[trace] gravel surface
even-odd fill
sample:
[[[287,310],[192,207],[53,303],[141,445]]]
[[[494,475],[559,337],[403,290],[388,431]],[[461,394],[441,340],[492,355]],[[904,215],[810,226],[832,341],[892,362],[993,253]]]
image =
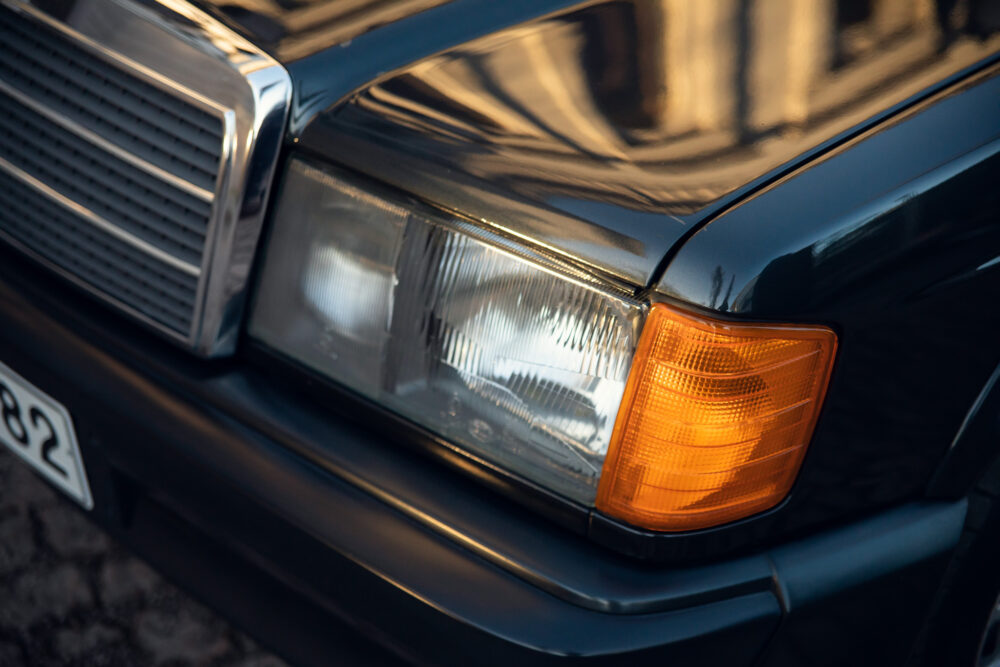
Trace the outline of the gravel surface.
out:
[[[24,665],[151,665],[164,666],[197,665],[263,667],[281,667],[285,664],[174,587],[98,529],[9,452],[0,445],[0,667]]]

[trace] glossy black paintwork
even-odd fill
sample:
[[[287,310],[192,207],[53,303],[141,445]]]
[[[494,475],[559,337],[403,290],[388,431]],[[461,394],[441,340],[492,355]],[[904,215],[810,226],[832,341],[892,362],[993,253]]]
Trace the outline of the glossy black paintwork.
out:
[[[864,4],[841,3],[832,16],[815,9],[777,17],[773,4],[711,10],[665,4],[662,11],[631,3],[594,3],[458,46],[379,78],[321,114],[303,110],[294,148],[354,168],[446,208],[498,227],[637,288],[655,281],[666,262],[671,262],[659,290],[678,301],[737,316],[831,324],[842,334],[842,351],[828,405],[803,473],[790,499],[774,510],[730,526],[684,535],[658,535],[626,529],[595,512],[586,530],[596,540],[638,556],[671,559],[704,557],[775,540],[919,495],[997,358],[993,351],[956,334],[950,342],[963,350],[953,361],[940,356],[940,305],[962,304],[959,329],[983,324],[990,316],[969,314],[992,286],[963,279],[940,293],[901,296],[924,306],[892,310],[900,289],[931,286],[919,276],[927,268],[952,266],[961,250],[928,259],[930,249],[963,243],[986,255],[994,238],[980,217],[994,205],[986,187],[995,169],[987,164],[971,175],[944,165],[972,149],[961,142],[989,135],[998,113],[990,91],[952,93],[932,115],[912,115],[885,134],[865,130],[966,76],[997,50],[1000,40],[978,6],[964,20],[916,11],[911,3],[885,4],[880,15]],[[862,232],[828,245],[823,265],[806,267],[799,249],[856,223],[850,201],[867,202],[866,216],[895,208],[894,198],[919,196],[920,174],[938,166],[942,186],[902,208],[881,235]],[[855,167],[839,157],[816,169],[802,166],[855,138],[839,155],[854,155]],[[897,314],[919,330],[904,347],[894,340]],[[804,308],[794,301],[819,275],[825,291]],[[740,278],[753,283],[755,311],[733,304],[745,290]],[[752,256],[771,266],[761,279],[738,263]],[[894,192],[890,180],[908,178],[919,190]],[[698,50],[718,32],[740,38]],[[915,210],[938,221],[910,229]],[[734,203],[783,178],[778,185],[734,209]],[[950,121],[957,98],[972,117]],[[950,385],[941,397],[928,375]],[[339,54],[325,51],[314,58],[338,60]],[[685,19],[689,36],[670,23]],[[385,48],[377,28],[367,36]],[[971,301],[957,298],[972,283]],[[900,387],[920,388],[911,398]],[[860,279],[870,269],[879,280]],[[678,53],[669,40],[687,45]]]
[[[375,15],[391,4],[360,3],[351,25],[333,3],[285,3],[270,13],[245,5],[213,5],[213,10],[283,55],[297,85],[288,147],[367,172],[432,202],[506,229],[638,288],[655,283],[667,297],[736,317],[831,323],[841,336],[841,356],[816,440],[791,499],[771,513],[703,534],[651,537],[594,516],[579,529],[624,551],[667,557],[742,557],[698,565],[640,563],[597,546],[399,445],[370,423],[381,413],[328,390],[277,372],[250,354],[225,363],[197,363],[13,258],[0,257],[0,357],[70,407],[98,500],[95,518],[213,602],[271,634],[272,641],[351,640],[352,632],[327,621],[347,621],[410,657],[455,662],[555,662],[562,653],[617,664],[888,664],[897,661],[932,598],[966,514],[964,502],[915,503],[869,517],[878,508],[918,498],[998,361],[997,121],[1000,119],[996,77],[952,92],[890,127],[878,128],[814,165],[805,164],[877,122],[932,94],[995,49],[993,32],[973,2],[963,18],[944,10],[922,14],[910,26],[879,32],[893,16],[874,13],[874,3],[838,3],[816,23],[819,4],[733,3],[721,24],[715,10],[683,9],[695,3],[600,2],[546,20],[536,18],[570,3],[460,1],[395,3],[414,12]],[[562,48],[556,66],[523,69],[517,123],[525,136],[455,98],[503,88],[522,54]],[[574,69],[589,73],[567,94],[564,113],[586,111],[581,127],[533,108],[539,94],[566,87]],[[796,49],[778,49],[764,65],[750,65],[758,30],[787,33]],[[767,87],[775,72],[808,77],[798,96]],[[428,87],[428,73],[472,67],[472,80]],[[690,97],[691,106],[661,103],[671,88],[720,84]],[[671,34],[668,12],[710,12]],[[663,79],[651,64],[680,42]],[[698,101],[733,100],[721,120]],[[706,65],[722,49],[727,62]]]
[[[449,0],[220,0],[196,2],[201,6],[259,45],[289,63],[319,53],[333,46],[348,43],[368,33],[408,19],[439,6],[449,4]]]
[[[776,259],[801,237],[820,237],[846,213],[841,189],[856,195],[853,168],[792,177],[802,166],[967,75],[1000,48],[999,23],[986,3],[973,3],[963,15],[942,2],[933,13],[910,2],[787,5],[777,1],[727,4],[617,2],[555,3],[457,1],[451,3],[415,2],[388,21],[377,4],[361,3],[351,25],[335,21],[322,25],[300,19],[323,3],[271,7],[265,13],[283,26],[279,36],[254,35],[285,61],[296,85],[289,131],[290,149],[353,168],[444,208],[497,227],[634,288],[654,284],[670,259],[661,290],[679,301],[741,316],[831,323],[846,335],[840,365],[872,368],[888,350],[857,342],[860,334],[880,343],[893,339],[884,308],[872,314],[863,303],[890,280],[868,286],[836,263],[869,267],[904,284],[923,258],[886,249],[883,236],[867,245],[836,242],[840,259],[822,264],[826,292],[840,297],[841,309],[857,308],[858,330],[842,330],[842,312],[817,301],[810,311],[792,303],[810,281],[797,254],[777,261],[755,285],[756,312],[733,306],[742,289],[736,269],[716,271],[716,256],[740,259],[759,249],[761,261]],[[651,536],[593,514],[587,529],[592,538],[633,554],[667,559],[704,557],[767,541],[916,495],[930,474],[984,378],[977,364],[994,362],[982,346],[942,377],[957,384],[931,410],[923,395],[919,415],[911,421],[907,398],[892,386],[885,405],[838,374],[816,445],[792,498],[775,510],[734,525],[686,535]],[[896,143],[909,149],[857,154],[877,175],[894,174],[897,160],[917,175],[921,156],[939,166],[962,152],[954,137],[925,121]],[[735,203],[779,179],[810,178],[811,191],[776,199],[772,189],[752,201],[781,202],[763,221],[750,220]],[[939,208],[956,196],[983,207],[965,192],[983,180],[950,183]],[[911,378],[922,348],[914,347],[904,361],[884,361],[885,378],[905,364]],[[979,129],[991,119],[990,100],[980,100]],[[937,232],[942,239],[953,228],[941,223]]]
[[[948,563],[950,552],[936,551],[937,540],[959,540],[966,502],[961,501],[915,524],[906,519],[926,510],[926,506],[908,506],[864,522],[818,536],[775,551],[771,557],[778,576],[778,587],[787,615],[758,664],[765,667],[834,666],[863,663],[887,665],[903,665],[919,630],[904,619],[894,619],[885,601],[893,598],[895,609],[926,610]],[[937,553],[916,567],[905,553]]]
[[[291,139],[298,137],[310,122],[355,91],[391,72],[471,40],[581,4],[578,0],[508,0],[504,2],[489,0],[307,0],[303,2],[259,2],[239,0],[197,0],[197,4],[247,36],[282,62],[292,77],[295,89],[289,131]]]
[[[993,237],[967,241],[961,234],[991,233],[945,225],[870,225],[828,244],[821,268],[804,261],[799,237],[820,238],[838,225],[861,171],[825,166],[844,163],[841,156],[795,176],[795,169],[967,74],[1000,46],[997,18],[988,3],[972,2],[963,12],[941,2],[933,12],[908,2],[840,2],[833,4],[640,2],[416,0],[409,2],[200,3],[281,57],[296,84],[288,131],[288,151],[302,151],[354,168],[441,206],[492,225],[639,290],[656,282],[667,259],[671,262],[659,289],[680,301],[741,316],[828,322],[844,331],[841,366],[851,369],[884,365],[883,378],[905,365],[901,378],[919,380],[919,356],[931,348],[914,346],[899,361],[887,360],[897,314],[929,341],[939,329],[934,308],[893,310],[901,294],[877,290],[913,284],[913,272],[931,251],[927,233],[942,247],[964,243],[982,251]],[[656,538],[664,547],[635,546],[649,537],[632,530],[625,550],[668,557],[723,551],[911,496],[921,487],[985,377],[995,358],[956,334],[948,342],[974,349],[949,368],[939,353],[924,370],[956,385],[935,403],[920,395],[920,413],[910,421],[909,397],[876,407],[865,376],[839,371],[820,433],[804,474],[791,502],[752,521],[702,534]],[[843,151],[876,171],[861,185],[877,187],[900,163],[916,179],[923,158],[931,169],[962,153],[940,113],[937,121],[909,131],[894,154]],[[945,223],[963,212],[951,202],[956,196],[968,210],[994,204],[979,193],[996,168],[982,167],[928,191],[896,193],[922,202],[896,208],[907,222],[931,204]],[[984,284],[931,259],[931,266],[952,272],[902,300],[971,309]],[[741,199],[789,174],[793,177],[741,207],[728,210]],[[995,119],[990,98],[982,101],[973,132]],[[595,515],[586,529],[606,542],[610,523]],[[821,272],[826,296],[802,293]],[[779,204],[748,221],[748,207],[759,212],[763,201]],[[901,235],[914,241],[900,250],[888,247]],[[739,265],[748,256],[759,266]]]
[[[670,298],[740,318],[825,323],[835,328],[841,341],[835,372],[817,430],[792,495],[771,530],[782,530],[888,504],[920,494],[956,436],[965,417],[1000,360],[1000,348],[991,341],[1000,324],[1000,260],[1000,71],[995,67],[941,98],[844,147],[817,163],[757,195],[701,229],[673,256],[657,289]]]
[[[750,192],[939,86],[1000,47],[994,26],[987,29],[978,9],[954,29],[941,27],[953,23],[906,0],[874,6],[861,2],[792,5],[772,0],[758,3],[596,2],[503,28],[556,5],[505,3],[492,28],[482,23],[481,8],[464,1],[443,5],[371,31],[347,44],[288,63],[299,92],[293,107],[291,133],[298,148],[364,172],[434,203],[533,241],[572,260],[642,288],[654,281],[663,256],[700,224]]]
[[[959,497],[970,492],[996,455],[996,443],[1000,442],[1000,366],[998,366],[967,413],[959,431],[951,443],[945,456],[928,485],[927,496],[937,498]]]

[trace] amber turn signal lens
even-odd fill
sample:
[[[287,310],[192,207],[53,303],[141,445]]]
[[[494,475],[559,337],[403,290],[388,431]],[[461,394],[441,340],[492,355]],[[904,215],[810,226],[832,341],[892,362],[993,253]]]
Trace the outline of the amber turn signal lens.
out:
[[[829,380],[837,343],[835,332],[825,327],[726,322],[686,313],[664,304],[653,304],[641,335],[601,475],[596,504],[600,510],[634,525],[661,531],[683,531],[710,527],[752,515],[778,504],[791,489],[812,434]]]

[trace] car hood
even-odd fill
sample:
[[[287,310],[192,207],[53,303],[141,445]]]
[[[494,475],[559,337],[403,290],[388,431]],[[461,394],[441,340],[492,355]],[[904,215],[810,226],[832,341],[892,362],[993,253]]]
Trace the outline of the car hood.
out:
[[[223,0],[208,7],[285,63],[295,84],[289,131],[290,142],[401,187],[427,199],[533,239],[570,258],[640,286],[651,284],[671,248],[695,227],[766,184],[954,80],[998,48],[995,17],[976,4],[962,17],[905,0],[880,2],[796,3],[777,1],[759,3],[622,0],[580,3],[551,0],[359,0]]]

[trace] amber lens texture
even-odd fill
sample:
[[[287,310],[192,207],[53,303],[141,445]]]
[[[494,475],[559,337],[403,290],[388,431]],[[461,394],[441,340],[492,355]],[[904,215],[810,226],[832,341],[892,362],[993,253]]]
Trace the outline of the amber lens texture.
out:
[[[638,526],[661,531],[695,530],[730,522],[773,507],[786,496],[794,482],[813,431],[830,377],[837,342],[835,333],[826,327],[725,322],[687,313],[666,304],[653,304],[643,329],[603,469],[596,504],[604,512]]]

